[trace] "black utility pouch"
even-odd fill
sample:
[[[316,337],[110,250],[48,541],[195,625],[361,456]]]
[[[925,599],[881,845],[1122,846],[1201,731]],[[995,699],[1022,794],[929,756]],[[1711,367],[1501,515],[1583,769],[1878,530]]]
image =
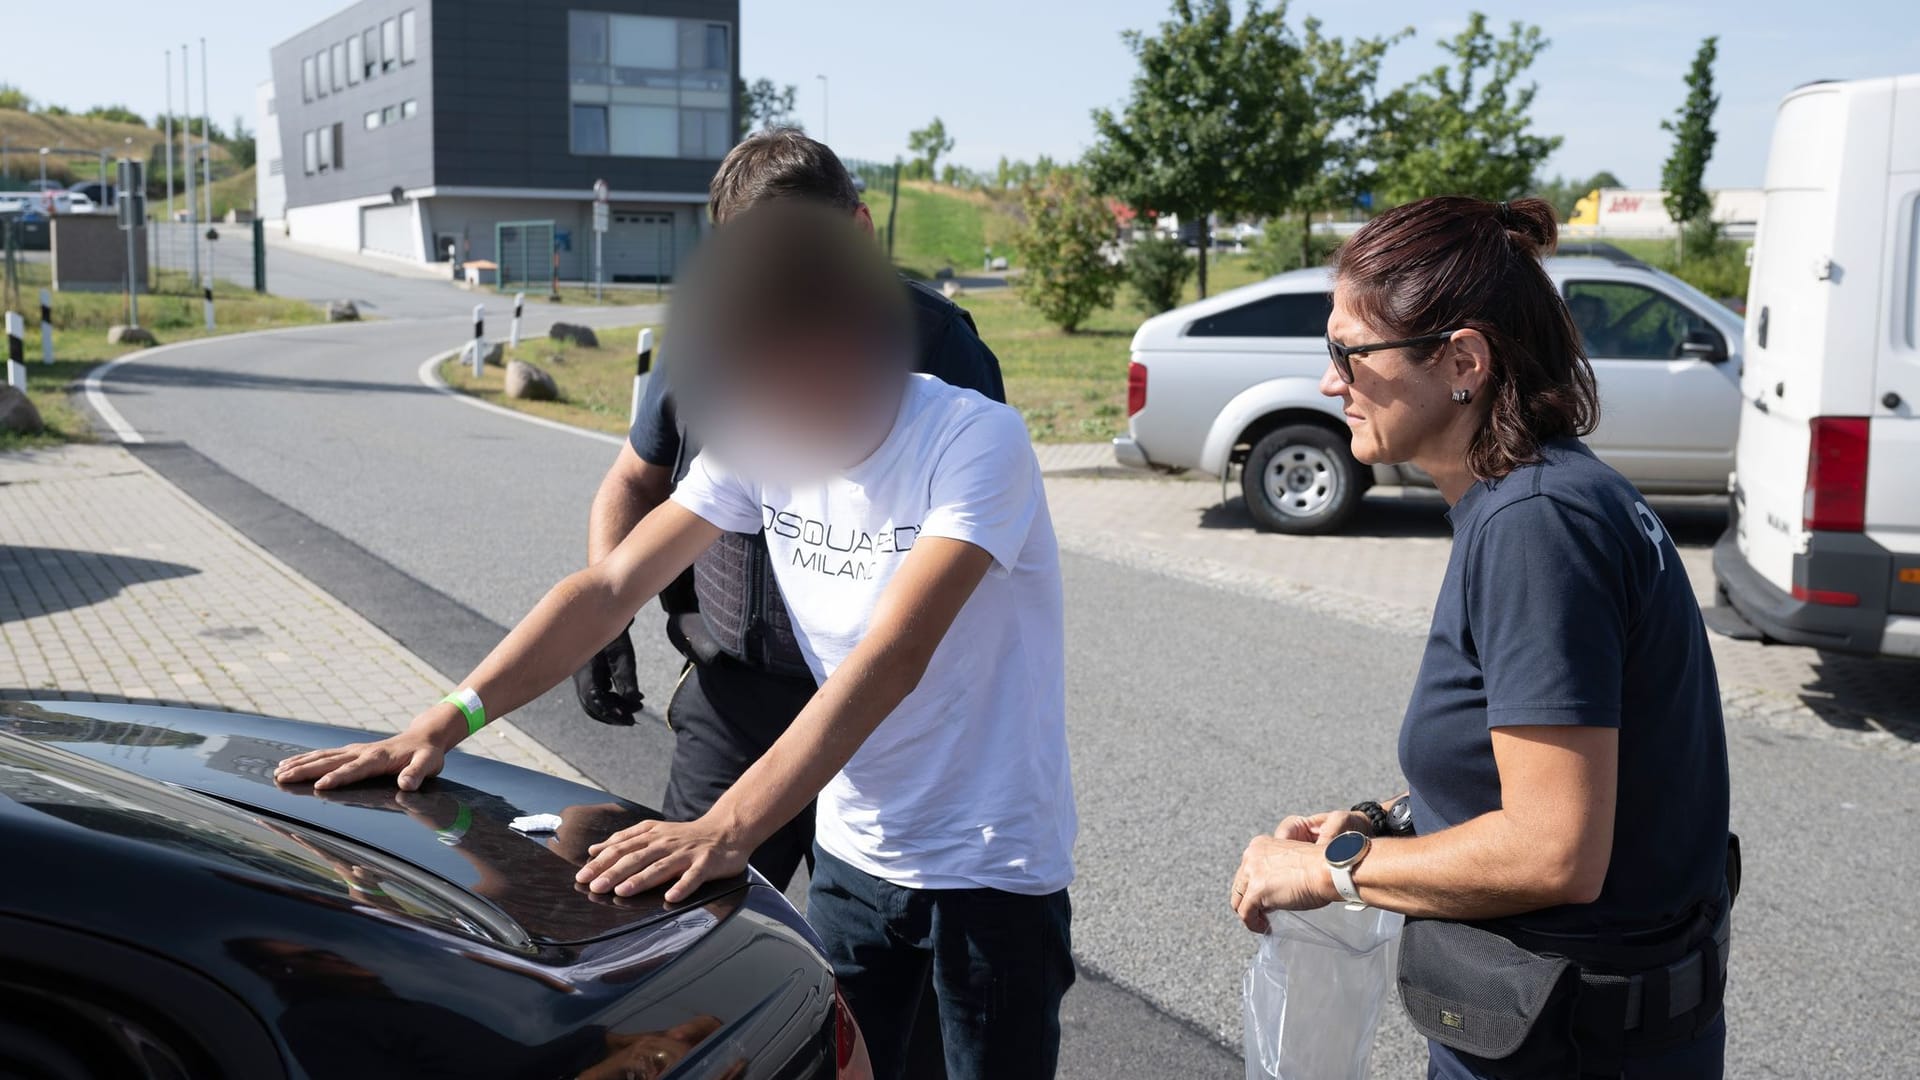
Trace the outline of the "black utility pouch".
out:
[[[1493,932],[1466,922],[1407,918],[1400,943],[1398,981],[1404,1007],[1417,1031],[1459,1053],[1478,1074],[1505,1080],[1578,1076],[1579,1054],[1573,1037],[1575,1008],[1580,986],[1580,971],[1568,958],[1534,953]]]

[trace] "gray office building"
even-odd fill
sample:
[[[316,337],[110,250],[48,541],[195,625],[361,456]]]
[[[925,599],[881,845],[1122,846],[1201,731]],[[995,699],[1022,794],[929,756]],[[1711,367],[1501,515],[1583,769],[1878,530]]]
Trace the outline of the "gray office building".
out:
[[[294,241],[408,260],[493,260],[514,278],[544,278],[556,252],[562,279],[589,279],[593,272],[593,185],[605,181],[610,202],[603,257],[608,281],[650,281],[669,276],[704,228],[707,185],[738,131],[738,0],[362,0],[290,38],[271,50],[272,80],[260,95],[262,146],[277,155],[261,162],[259,206],[277,215]]]

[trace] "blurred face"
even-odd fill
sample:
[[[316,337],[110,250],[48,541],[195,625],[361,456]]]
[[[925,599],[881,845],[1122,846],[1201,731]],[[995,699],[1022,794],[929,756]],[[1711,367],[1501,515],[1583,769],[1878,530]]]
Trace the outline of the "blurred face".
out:
[[[1319,385],[1322,394],[1342,400],[1344,416],[1352,434],[1351,450],[1357,460],[1365,464],[1395,464],[1413,461],[1457,421],[1462,407],[1451,400],[1450,363],[1417,363],[1433,352],[1433,344],[1351,354],[1352,382],[1347,384],[1330,361]],[[1345,287],[1337,285],[1327,330],[1330,341],[1349,347],[1388,341],[1401,336],[1366,323],[1346,302]]]
[[[764,481],[805,482],[848,469],[872,454],[891,431],[908,367],[905,360],[879,354],[875,345],[853,333],[818,331],[743,345],[725,365],[729,369],[724,383],[714,387],[708,418],[700,423],[705,446],[729,468]]]

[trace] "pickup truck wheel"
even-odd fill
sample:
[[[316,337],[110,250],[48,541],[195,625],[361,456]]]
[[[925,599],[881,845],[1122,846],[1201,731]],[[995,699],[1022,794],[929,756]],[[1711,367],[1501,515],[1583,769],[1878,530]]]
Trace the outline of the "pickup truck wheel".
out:
[[[1357,508],[1364,489],[1360,466],[1351,455],[1347,436],[1313,424],[1290,424],[1268,433],[1254,444],[1243,466],[1242,484],[1247,506],[1257,525],[1264,530],[1296,534],[1320,534],[1338,530]]]

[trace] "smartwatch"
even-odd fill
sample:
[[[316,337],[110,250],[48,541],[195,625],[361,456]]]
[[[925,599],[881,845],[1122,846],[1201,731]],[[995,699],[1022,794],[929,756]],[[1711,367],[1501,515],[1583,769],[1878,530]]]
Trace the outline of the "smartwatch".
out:
[[[1339,894],[1345,901],[1345,909],[1352,911],[1364,910],[1368,905],[1360,898],[1351,873],[1370,851],[1370,839],[1358,830],[1339,833],[1326,847],[1325,854],[1332,879]]]

